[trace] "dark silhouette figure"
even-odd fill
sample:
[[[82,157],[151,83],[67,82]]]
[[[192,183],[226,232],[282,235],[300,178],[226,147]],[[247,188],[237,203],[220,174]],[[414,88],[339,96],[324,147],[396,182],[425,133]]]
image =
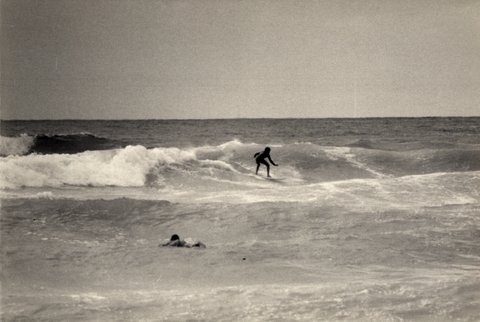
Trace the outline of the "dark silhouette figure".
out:
[[[180,239],[178,235],[177,234],[173,234],[175,235],[172,235],[170,241],[162,245],[162,246],[181,247],[191,248],[193,247],[206,248],[205,244],[201,243],[203,242],[190,243]]]
[[[267,168],[267,177],[270,177],[269,173],[270,167],[268,163],[265,159],[268,159],[271,164],[275,166],[278,166],[278,164],[275,164],[271,158],[270,155],[270,150],[272,150],[268,147],[266,147],[264,151],[255,153],[254,157],[257,163],[256,174],[258,174],[258,169],[259,171],[260,164],[264,164]]]

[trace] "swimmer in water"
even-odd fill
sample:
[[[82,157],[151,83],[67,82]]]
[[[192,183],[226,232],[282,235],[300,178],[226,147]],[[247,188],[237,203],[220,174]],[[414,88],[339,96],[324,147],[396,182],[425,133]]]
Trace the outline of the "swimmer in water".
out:
[[[172,235],[170,241],[169,241],[161,246],[181,247],[191,248],[193,247],[206,248],[205,244],[204,244],[201,242],[190,243],[180,239],[178,235],[177,234],[173,234],[175,235]]]
[[[258,176],[258,172],[260,165],[260,164],[264,164],[267,168],[267,177],[270,177],[269,173],[270,167],[268,163],[265,159],[268,159],[272,165],[277,166],[279,165],[277,164],[275,164],[271,158],[270,155],[270,150],[272,150],[268,147],[266,147],[264,151],[255,153],[254,157],[256,161],[257,164],[256,173]]]

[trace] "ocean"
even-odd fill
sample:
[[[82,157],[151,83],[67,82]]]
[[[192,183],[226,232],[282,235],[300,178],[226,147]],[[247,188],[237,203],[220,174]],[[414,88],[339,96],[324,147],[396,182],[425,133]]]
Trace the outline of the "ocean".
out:
[[[0,153],[1,217],[1,299],[2,321],[18,321],[480,321],[480,117],[463,118],[282,119],[182,120],[2,121]],[[276,166],[272,166],[270,180],[263,165],[256,176],[254,154],[269,146]],[[204,242],[206,249],[161,247],[175,233],[185,240]]]

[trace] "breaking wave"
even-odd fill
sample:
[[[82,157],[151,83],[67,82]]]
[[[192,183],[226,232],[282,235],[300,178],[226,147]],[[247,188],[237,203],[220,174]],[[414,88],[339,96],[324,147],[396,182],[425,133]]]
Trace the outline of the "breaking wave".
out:
[[[28,153],[31,149],[34,143],[35,138],[26,134],[23,134],[18,137],[8,137],[0,136],[0,156],[17,155],[23,155]]]
[[[22,136],[16,139],[18,144],[10,144],[10,152],[17,150],[19,155],[10,155],[0,159],[1,188],[14,189],[25,187],[100,186],[140,187],[144,186],[175,187],[187,186],[200,189],[206,185],[215,185],[220,188],[226,184],[247,187],[262,184],[266,169],[261,166],[260,177],[254,175],[255,170],[254,153],[262,150],[263,146],[253,143],[245,143],[235,140],[216,146],[204,146],[189,148],[164,147],[150,148],[139,145],[116,149],[97,151],[88,151],[72,154],[34,154],[20,155],[31,143],[30,137]],[[280,178],[283,184],[289,185],[306,184],[357,179],[392,178],[403,176],[480,170],[480,150],[424,150],[400,152],[359,148],[322,146],[309,143],[299,143],[272,146],[272,159],[281,166],[271,168],[274,178]],[[84,136],[85,142],[102,140],[87,134],[81,134],[74,137]],[[68,136],[63,136],[61,140],[67,140]]]

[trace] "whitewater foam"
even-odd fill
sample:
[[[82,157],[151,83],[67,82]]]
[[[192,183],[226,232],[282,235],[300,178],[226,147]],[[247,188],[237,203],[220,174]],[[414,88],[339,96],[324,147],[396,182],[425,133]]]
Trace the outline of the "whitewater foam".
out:
[[[353,165],[353,166],[366,171],[370,173],[379,178],[384,177],[390,177],[384,174],[369,167],[365,164],[357,160],[351,148],[347,147],[325,147],[325,152],[328,158],[335,161],[342,159]]]
[[[194,153],[176,148],[167,148],[147,149],[142,146],[127,146],[126,148],[106,151],[89,151],[72,155],[62,154],[11,156],[0,159],[0,176],[2,180],[2,188],[39,187],[58,187],[64,185],[93,186],[117,186],[121,187],[132,186],[140,187],[145,184],[147,174],[156,166],[160,164],[168,164],[196,159]]]

